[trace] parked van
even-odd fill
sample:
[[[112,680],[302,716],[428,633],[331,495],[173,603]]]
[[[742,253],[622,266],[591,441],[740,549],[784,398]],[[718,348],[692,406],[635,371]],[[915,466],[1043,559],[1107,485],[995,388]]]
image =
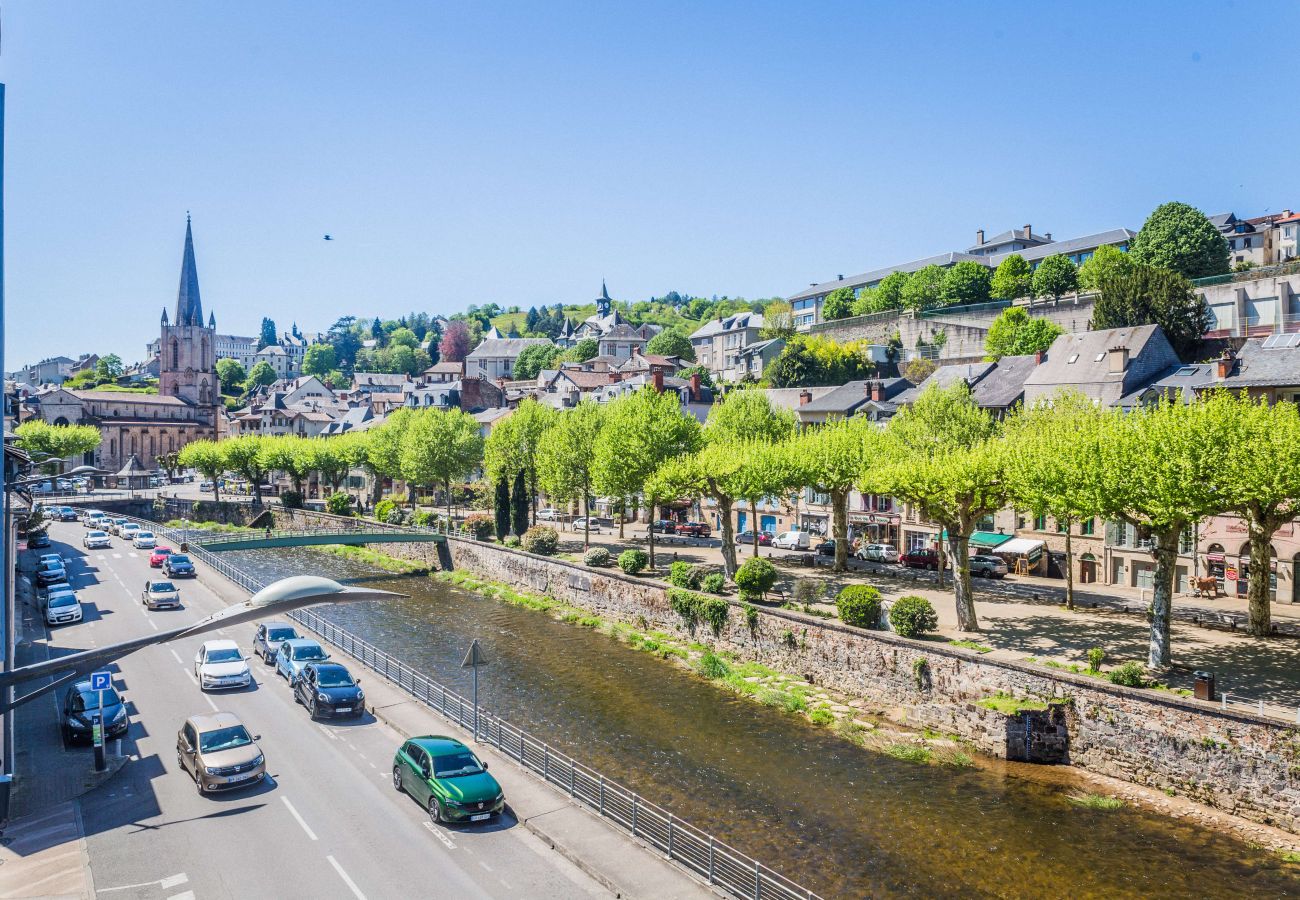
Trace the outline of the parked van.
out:
[[[773,546],[780,549],[797,550],[809,550],[811,546],[810,533],[805,531],[787,531],[776,538],[773,542]]]

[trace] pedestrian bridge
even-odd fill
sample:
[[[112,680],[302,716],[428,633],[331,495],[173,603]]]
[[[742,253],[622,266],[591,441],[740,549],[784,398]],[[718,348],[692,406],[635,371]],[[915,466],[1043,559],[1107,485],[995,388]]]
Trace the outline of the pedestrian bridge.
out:
[[[351,529],[314,529],[271,531],[252,531],[212,534],[193,532],[188,541],[210,552],[320,545],[359,545],[379,543],[445,543],[445,536],[430,529],[378,528],[361,528]]]

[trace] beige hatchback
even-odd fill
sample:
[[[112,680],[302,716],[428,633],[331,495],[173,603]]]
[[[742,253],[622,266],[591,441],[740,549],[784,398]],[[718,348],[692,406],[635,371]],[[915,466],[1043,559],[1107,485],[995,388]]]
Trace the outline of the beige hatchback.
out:
[[[265,776],[265,759],[256,742],[260,736],[250,734],[236,715],[226,712],[192,716],[186,721],[178,734],[177,757],[182,768],[191,774],[200,793],[235,789],[259,783]]]

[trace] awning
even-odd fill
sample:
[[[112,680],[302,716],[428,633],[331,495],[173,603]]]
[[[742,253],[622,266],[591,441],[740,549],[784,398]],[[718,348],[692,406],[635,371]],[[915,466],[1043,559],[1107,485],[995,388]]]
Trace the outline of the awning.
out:
[[[1216,562],[1221,563],[1225,561],[1224,553],[1206,553],[1206,560],[1209,562]]]
[[[997,532],[977,531],[972,534],[970,541],[971,545],[983,548],[999,548],[1013,539],[1011,535]]]
[[[1004,554],[1018,556],[1024,556],[1032,562],[1041,556],[1044,548],[1044,541],[1026,538],[1014,538],[998,545],[995,552],[1000,555]]]

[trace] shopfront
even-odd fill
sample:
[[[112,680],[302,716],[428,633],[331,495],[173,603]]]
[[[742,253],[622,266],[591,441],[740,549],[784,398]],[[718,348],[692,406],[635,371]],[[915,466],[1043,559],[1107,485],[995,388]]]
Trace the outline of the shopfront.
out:
[[[867,512],[849,512],[850,529],[853,535],[861,538],[862,542],[868,544],[885,544],[898,547],[898,527],[900,523],[900,517],[894,514]]]

